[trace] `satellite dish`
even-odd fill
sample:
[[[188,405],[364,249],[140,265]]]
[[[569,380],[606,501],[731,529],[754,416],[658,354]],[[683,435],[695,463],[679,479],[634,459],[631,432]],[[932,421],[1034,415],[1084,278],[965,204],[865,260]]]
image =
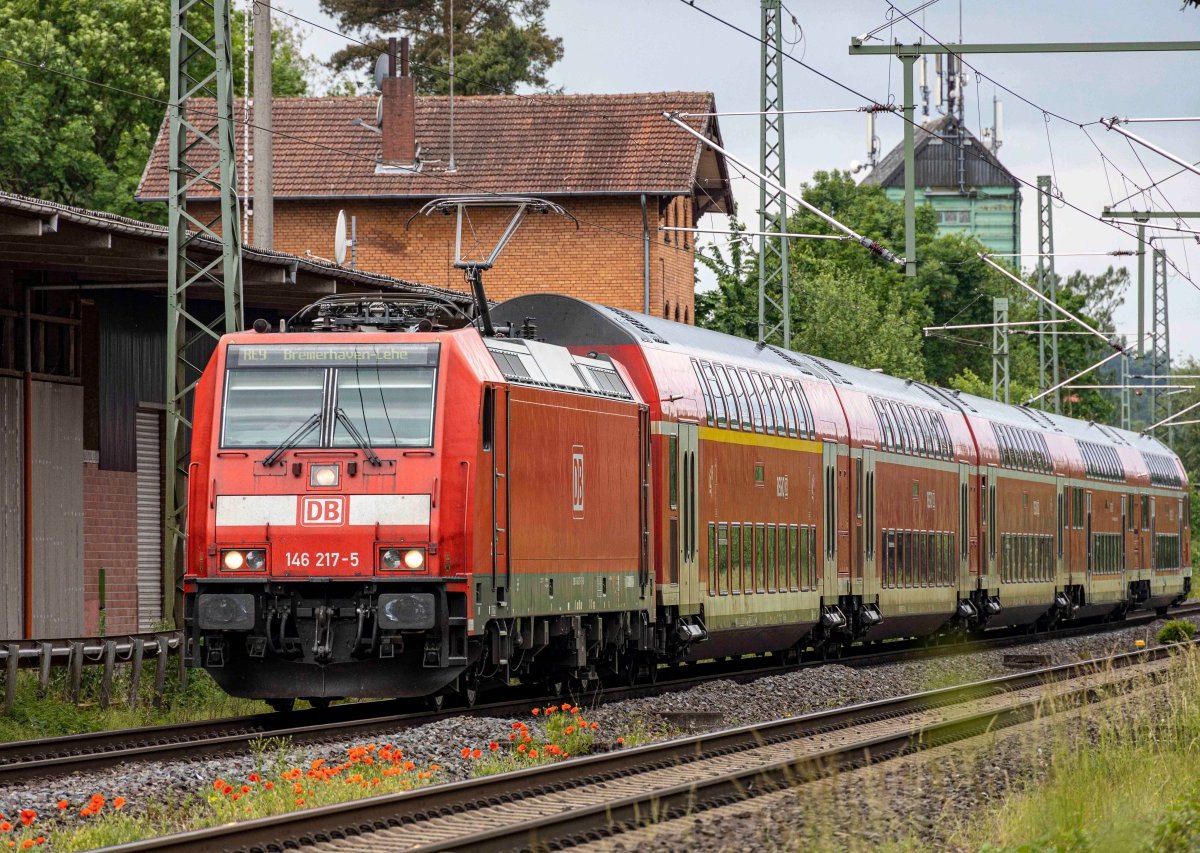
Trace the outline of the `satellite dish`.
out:
[[[344,210],[339,210],[335,227],[334,243],[335,253],[335,259],[339,266],[344,265],[346,259],[349,242],[347,235],[347,227],[346,218]]]
[[[377,99],[376,120],[376,127],[381,129],[383,124],[384,105],[382,96]]]
[[[377,91],[382,91],[384,79],[388,76],[389,68],[389,56],[386,52],[379,55],[376,62],[374,72],[374,79]]]

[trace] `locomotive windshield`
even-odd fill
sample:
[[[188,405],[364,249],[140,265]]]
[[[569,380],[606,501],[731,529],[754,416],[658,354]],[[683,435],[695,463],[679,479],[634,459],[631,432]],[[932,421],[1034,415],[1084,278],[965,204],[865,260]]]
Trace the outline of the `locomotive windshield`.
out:
[[[438,357],[438,344],[301,344],[293,345],[232,345],[228,348],[221,447],[232,448],[276,448],[316,415],[320,420],[320,429],[310,429],[290,445],[303,448],[360,446],[360,437],[371,447],[420,447],[431,446]]]

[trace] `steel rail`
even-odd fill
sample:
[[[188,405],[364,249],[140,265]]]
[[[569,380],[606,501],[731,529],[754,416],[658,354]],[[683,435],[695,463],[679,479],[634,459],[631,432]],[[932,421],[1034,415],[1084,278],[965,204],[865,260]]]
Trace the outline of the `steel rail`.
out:
[[[46,739],[0,743],[0,785],[96,770],[134,762],[168,761],[178,758],[220,757],[243,753],[252,741],[266,737],[288,737],[297,743],[313,743],[376,733],[382,729],[406,729],[458,716],[511,716],[525,713],[531,705],[559,698],[529,691],[499,701],[468,707],[448,705],[439,711],[415,711],[392,701],[339,705],[325,710],[313,709],[82,734]],[[729,662],[692,663],[666,672],[656,684],[611,687],[571,698],[584,703],[609,702],[682,691],[715,678],[744,682],[832,662],[862,668],[909,660],[956,656],[980,651],[1119,630],[1162,618],[1154,611],[1129,615],[1124,621],[1081,624],[1033,634],[1022,628],[1008,629],[983,639],[930,645],[924,639],[857,646],[846,656],[789,663],[776,656]],[[1172,608],[1172,616],[1200,612],[1200,602]]]
[[[115,853],[142,853],[161,850],[188,853],[217,850],[279,851],[355,837],[402,827],[417,836],[423,821],[535,798],[633,775],[808,737],[1069,680],[1102,671],[1161,660],[1172,653],[1172,647],[1157,647],[1098,659],[1048,667],[984,681],[708,733],[489,776],[156,838],[109,848]],[[840,750],[829,750],[662,790],[649,789],[635,797],[580,806],[530,820],[493,827],[473,835],[458,835],[413,850],[496,850],[533,847],[542,849],[582,833],[595,833],[641,823],[667,806],[692,808],[713,798],[745,797],[753,781],[755,791],[772,790],[810,776],[836,757],[842,762],[851,755],[878,757],[1023,721],[1043,700],[1039,697],[1013,708],[992,710],[846,745]],[[1095,690],[1086,684],[1076,694]]]

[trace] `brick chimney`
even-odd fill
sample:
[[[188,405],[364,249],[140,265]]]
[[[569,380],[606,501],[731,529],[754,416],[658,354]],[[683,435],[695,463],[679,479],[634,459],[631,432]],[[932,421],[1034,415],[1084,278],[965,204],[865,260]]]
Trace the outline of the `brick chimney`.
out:
[[[397,73],[396,38],[389,39],[389,71],[383,82],[383,111],[382,134],[383,158],[385,162],[403,165],[412,165],[416,162],[417,150],[415,135],[415,83],[409,72],[409,39],[405,36],[400,42],[399,77]]]

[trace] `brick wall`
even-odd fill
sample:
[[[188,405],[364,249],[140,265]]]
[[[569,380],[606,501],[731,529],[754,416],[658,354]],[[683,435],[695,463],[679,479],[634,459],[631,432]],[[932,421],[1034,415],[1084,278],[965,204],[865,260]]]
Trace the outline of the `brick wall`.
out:
[[[94,463],[85,463],[83,483],[84,493],[84,601],[86,634],[93,636],[100,634],[100,569],[105,569],[105,628],[108,633],[129,633],[138,631],[137,606],[137,542],[136,472],[102,470]]]
[[[484,280],[489,299],[499,300],[531,292],[559,292],[637,312],[643,309],[643,230],[639,197],[566,198],[562,205],[580,220],[578,230],[571,221],[554,215],[529,215]],[[461,271],[454,269],[455,216],[416,216],[406,229],[405,224],[421,206],[416,202],[340,200],[326,201],[275,201],[274,249],[301,255],[308,253],[332,260],[334,228],[339,209],[357,218],[358,268],[438,286],[467,290]],[[693,237],[689,234],[657,232],[658,225],[692,226],[692,199],[651,197],[647,199],[650,230],[650,313],[692,323],[694,316],[694,270]],[[464,227],[463,253],[466,258],[480,258],[489,253],[512,215],[509,209],[477,209],[470,211],[470,227]],[[216,214],[214,205],[191,203],[202,219]]]

